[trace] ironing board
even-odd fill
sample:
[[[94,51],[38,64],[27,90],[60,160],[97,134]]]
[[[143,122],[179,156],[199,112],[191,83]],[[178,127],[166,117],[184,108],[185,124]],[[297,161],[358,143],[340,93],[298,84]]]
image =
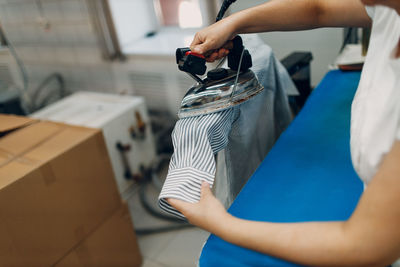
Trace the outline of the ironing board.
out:
[[[352,72],[330,71],[312,93],[303,109],[279,139],[257,170],[247,183],[231,206],[228,211],[236,217],[252,220],[275,222],[293,222],[316,221],[345,220],[351,215],[358,201],[363,189],[362,183],[355,172],[351,163],[349,142],[350,134],[350,113],[351,105],[360,77],[360,72]],[[203,249],[199,261],[200,267],[231,266],[270,266],[279,267],[300,266],[276,258],[230,244],[211,234]]]

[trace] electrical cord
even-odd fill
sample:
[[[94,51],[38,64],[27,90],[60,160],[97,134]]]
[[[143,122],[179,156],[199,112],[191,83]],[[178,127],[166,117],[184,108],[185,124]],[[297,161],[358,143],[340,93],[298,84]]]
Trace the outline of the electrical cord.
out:
[[[23,90],[21,93],[28,106],[28,108],[27,106],[28,112],[24,111],[26,112],[24,113],[29,113],[29,110],[32,106],[32,102],[27,93],[28,92],[29,80],[26,69],[24,64],[18,55],[14,47],[10,41],[6,36],[3,31],[1,24],[0,25],[0,38],[9,49],[9,50],[11,54],[14,58],[18,66],[23,82]]]
[[[216,18],[216,22],[217,22],[223,18],[227,10],[232,3],[236,2],[236,0],[224,0],[223,4],[222,5]]]
[[[194,226],[180,219],[170,216],[163,214],[154,208],[150,205],[146,196],[146,190],[148,183],[144,183],[140,185],[139,191],[139,195],[140,201],[142,205],[148,213],[154,217],[172,222],[175,224],[166,226],[150,228],[139,228],[135,229],[136,234],[141,235],[146,235],[159,233],[164,232],[179,230],[186,228],[190,228]]]
[[[28,84],[29,82],[27,72],[25,67],[22,61],[19,57],[13,45],[12,44],[5,35],[2,29],[1,24],[0,26],[0,39],[2,39],[7,47],[9,48],[10,52],[14,58],[16,62],[19,67],[21,75],[23,79],[24,92],[28,90]]]
[[[44,98],[42,102],[38,104],[37,100],[40,94],[47,85],[54,79],[59,83],[59,97],[60,99],[65,96],[65,84],[63,76],[59,73],[56,72],[51,74],[46,77],[34,91],[32,97],[29,97],[28,93],[29,83],[29,79],[26,68],[23,62],[20,58],[14,47],[10,41],[6,36],[3,31],[3,30],[0,24],[0,40],[8,47],[11,54],[15,60],[18,66],[23,82],[23,89],[21,94],[26,103],[25,109],[24,113],[30,113],[44,107],[51,97],[51,94]]]
[[[144,176],[143,180],[138,183],[139,187],[139,199],[141,204],[147,213],[156,218],[175,223],[171,225],[159,227],[149,228],[139,228],[135,229],[136,234],[141,235],[146,235],[159,233],[171,231],[180,230],[186,228],[194,227],[194,226],[183,220],[179,218],[173,217],[165,214],[153,207],[147,197],[147,189],[150,184],[154,184],[158,190],[161,190],[161,185],[162,183],[158,177],[157,172],[161,169],[161,165],[165,162],[170,159],[170,154],[168,157],[165,153],[160,155],[158,155],[156,163],[152,165],[151,171],[151,175]]]
[[[52,80],[56,80],[58,82],[59,86],[59,93],[58,98],[60,99],[64,97],[66,93],[65,90],[65,84],[63,76],[60,73],[56,72],[47,76],[42,82],[34,91],[32,98],[33,105],[32,107],[33,111],[35,111],[44,107],[52,96],[51,94],[47,95],[42,101],[41,103],[37,103],[38,100],[40,95],[43,90]]]
[[[185,224],[186,222],[181,219],[167,215],[164,214],[160,212],[154,208],[150,205],[148,199],[147,201],[146,192],[147,186],[149,183],[150,182],[145,182],[140,186],[139,191],[139,193],[140,201],[142,205],[148,213],[154,217],[165,220],[173,222],[181,223]]]

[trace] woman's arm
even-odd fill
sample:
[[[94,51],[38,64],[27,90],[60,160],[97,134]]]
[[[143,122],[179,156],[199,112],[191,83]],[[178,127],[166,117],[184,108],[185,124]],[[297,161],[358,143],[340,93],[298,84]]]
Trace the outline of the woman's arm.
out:
[[[233,14],[231,18],[236,34],[245,33],[279,31],[284,31],[305,30],[322,27],[367,27],[371,25],[371,20],[366,12],[365,7],[359,0],[272,0],[258,6]]]
[[[336,27],[355,26],[366,27],[370,26],[371,21],[366,12],[363,4],[358,0],[272,0],[264,4],[238,12],[200,31],[196,34],[191,46],[191,50],[198,53],[203,54],[209,51],[223,47],[225,43],[238,34],[243,33],[304,30],[322,27]],[[219,56],[215,53],[212,59],[226,55],[227,50],[223,50]]]
[[[357,207],[350,219],[344,222],[278,223],[259,222],[244,220],[229,215],[218,201],[212,194],[207,184],[202,187],[202,197],[199,203],[193,204],[173,199],[169,200],[170,204],[182,212],[188,219],[192,223],[219,236],[223,239],[234,244],[301,264],[316,266],[383,266],[388,265],[400,257],[400,141],[396,141],[390,153],[384,159],[378,172],[362,196]]]

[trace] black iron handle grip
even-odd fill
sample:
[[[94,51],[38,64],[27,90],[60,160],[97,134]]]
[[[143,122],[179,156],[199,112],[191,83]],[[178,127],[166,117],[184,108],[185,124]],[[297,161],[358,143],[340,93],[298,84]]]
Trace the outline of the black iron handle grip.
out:
[[[242,65],[241,63],[240,69],[241,71],[245,71],[252,67],[252,59],[250,54],[248,50],[244,50],[243,42],[241,37],[240,36],[236,36],[232,41],[233,43],[233,47],[228,55],[228,67],[233,70],[237,71],[239,67],[240,59],[243,51]]]
[[[177,48],[176,51],[176,64],[180,64],[178,63],[183,60],[187,52],[191,51],[189,47],[184,47],[186,48]]]
[[[203,75],[206,71],[206,60],[204,56],[203,55],[191,52],[190,48],[178,48],[176,51],[176,59],[178,66],[179,70],[189,73],[192,75]]]

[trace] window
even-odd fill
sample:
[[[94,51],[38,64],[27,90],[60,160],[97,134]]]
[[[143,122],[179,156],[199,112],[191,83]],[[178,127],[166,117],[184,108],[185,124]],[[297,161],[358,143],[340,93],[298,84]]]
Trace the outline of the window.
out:
[[[159,19],[162,25],[167,26],[178,26],[181,28],[199,28],[203,26],[203,21],[202,14],[198,0],[159,0],[158,4],[159,12]]]
[[[185,38],[189,39],[187,30],[192,34],[198,29],[207,25],[213,22],[216,13],[215,9],[216,3],[220,0],[133,0],[108,0],[115,29],[122,51],[132,51],[132,46],[135,46],[147,36],[158,35],[172,35],[165,38],[173,38],[181,32],[185,32]]]
[[[109,4],[113,20],[120,45],[122,48],[144,37],[149,33],[154,32],[158,29],[156,13],[155,12],[152,1],[146,0],[109,0]]]

